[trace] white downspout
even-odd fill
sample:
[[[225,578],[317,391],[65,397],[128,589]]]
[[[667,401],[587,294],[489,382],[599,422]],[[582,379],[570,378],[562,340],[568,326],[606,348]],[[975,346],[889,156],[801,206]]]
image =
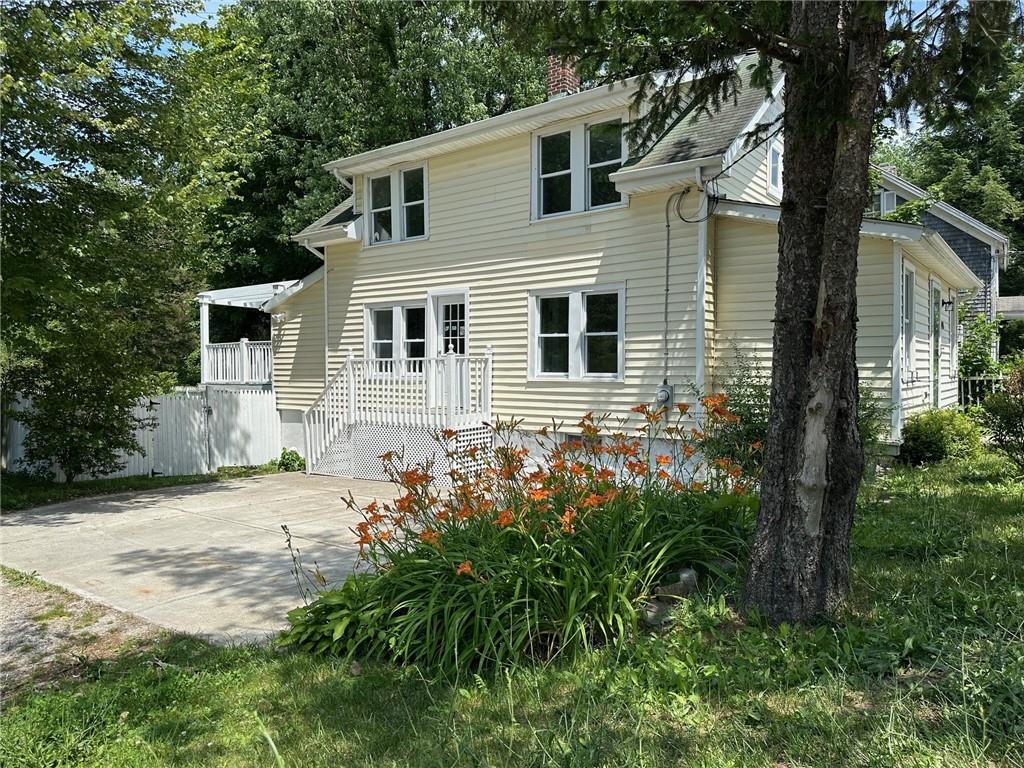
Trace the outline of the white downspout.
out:
[[[328,311],[329,303],[328,299],[329,295],[328,290],[328,266],[326,256],[326,248],[323,254],[309,245],[308,239],[302,241],[302,246],[315,255],[323,261],[323,275],[322,279],[323,287],[323,307],[324,347],[324,386],[326,387],[330,380],[329,371],[329,322]]]
[[[702,171],[698,166],[696,170],[696,183],[699,193],[697,243],[696,308],[695,368],[694,383],[700,396],[705,395],[705,350],[707,279],[708,232],[708,203],[707,192],[703,184]],[[700,400],[696,404],[696,418],[702,417]]]

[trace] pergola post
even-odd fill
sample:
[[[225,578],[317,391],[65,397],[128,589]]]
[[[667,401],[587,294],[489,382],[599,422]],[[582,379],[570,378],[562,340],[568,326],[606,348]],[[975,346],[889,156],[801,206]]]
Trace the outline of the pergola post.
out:
[[[204,299],[200,299],[200,353],[201,383],[205,384],[208,380],[209,369],[208,355],[209,333],[209,303]]]

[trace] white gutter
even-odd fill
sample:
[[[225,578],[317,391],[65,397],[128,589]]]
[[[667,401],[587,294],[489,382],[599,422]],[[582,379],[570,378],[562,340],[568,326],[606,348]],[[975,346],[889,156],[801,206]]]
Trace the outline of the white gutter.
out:
[[[618,192],[625,194],[634,194],[664,190],[691,183],[695,171],[700,175],[702,169],[717,170],[722,169],[722,154],[642,168],[625,168],[609,175],[609,179],[614,182]]]

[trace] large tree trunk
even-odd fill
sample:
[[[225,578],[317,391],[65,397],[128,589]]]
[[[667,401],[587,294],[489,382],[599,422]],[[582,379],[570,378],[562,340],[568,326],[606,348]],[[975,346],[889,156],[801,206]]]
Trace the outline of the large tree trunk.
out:
[[[857,426],[858,381],[855,355],[857,256],[862,215],[868,201],[867,175],[885,29],[885,4],[804,2],[792,6],[791,38],[807,42],[797,63],[786,64],[784,191],[779,229],[779,260],[773,352],[771,418],[766,448],[760,512],[746,592],[746,604],[774,622],[811,622],[826,615],[843,599],[848,585],[850,533],[863,466],[863,453]],[[828,117],[846,113],[846,121]]]

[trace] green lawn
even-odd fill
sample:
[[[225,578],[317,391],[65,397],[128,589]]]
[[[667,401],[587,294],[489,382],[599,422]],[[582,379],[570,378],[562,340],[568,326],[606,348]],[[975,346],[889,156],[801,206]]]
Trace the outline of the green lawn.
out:
[[[7,703],[3,717],[0,764],[14,766],[409,766],[983,766],[1024,764],[1024,482],[1010,480],[1008,467],[988,458],[965,466],[896,471],[865,489],[855,530],[851,608],[837,625],[810,630],[774,629],[741,623],[728,606],[728,594],[709,595],[682,608],[669,632],[642,637],[628,654],[616,658],[597,652],[575,663],[480,678],[437,680],[424,670],[368,665],[354,674],[346,663],[257,648],[217,649],[192,639],[169,639],[155,650],[92,670],[89,679]]]
[[[223,467],[215,473],[194,475],[164,476],[143,476],[79,481],[70,484],[53,482],[30,474],[4,472],[0,478],[0,511],[9,512],[86,497],[133,491],[143,491],[172,486],[206,483],[229,479],[273,473],[277,471],[276,461],[265,465],[253,467]]]

